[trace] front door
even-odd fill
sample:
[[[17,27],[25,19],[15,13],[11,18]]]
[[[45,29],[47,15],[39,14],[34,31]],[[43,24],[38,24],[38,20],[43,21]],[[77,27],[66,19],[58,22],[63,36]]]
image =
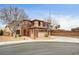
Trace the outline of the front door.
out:
[[[27,29],[23,30],[23,35],[26,36],[30,36],[29,30],[25,30]]]
[[[30,36],[29,30],[27,30],[27,36]]]
[[[23,35],[26,36],[26,30],[23,30]]]

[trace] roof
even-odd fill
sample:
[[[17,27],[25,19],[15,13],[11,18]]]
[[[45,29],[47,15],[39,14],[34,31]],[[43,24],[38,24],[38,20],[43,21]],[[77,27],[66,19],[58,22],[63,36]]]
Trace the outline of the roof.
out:
[[[33,21],[38,21],[45,22],[43,20],[34,19]]]
[[[25,21],[32,21],[30,20],[22,20]]]

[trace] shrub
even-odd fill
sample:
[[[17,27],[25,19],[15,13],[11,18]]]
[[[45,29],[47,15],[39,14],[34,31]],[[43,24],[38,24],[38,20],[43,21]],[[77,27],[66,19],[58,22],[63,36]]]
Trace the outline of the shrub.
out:
[[[15,37],[21,37],[21,35],[20,34],[16,34]]]
[[[21,35],[18,36],[21,37]]]
[[[46,32],[45,37],[48,37],[48,34]]]
[[[3,34],[3,30],[1,28],[0,33],[1,37]]]

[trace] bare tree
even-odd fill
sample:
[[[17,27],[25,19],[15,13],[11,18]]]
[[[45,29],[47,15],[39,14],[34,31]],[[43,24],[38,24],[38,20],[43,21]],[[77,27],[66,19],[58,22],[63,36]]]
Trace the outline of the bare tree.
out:
[[[50,31],[55,29],[60,28],[60,26],[55,19],[51,19],[53,18],[49,16],[49,18],[47,20],[48,25],[47,23],[47,29],[48,35],[50,35]]]
[[[5,8],[1,8],[0,11],[0,19],[8,26],[12,33],[13,34],[14,32],[14,35],[16,31],[19,26],[21,20],[28,19],[28,16],[25,14],[24,9],[22,9],[15,7],[9,6],[11,7]]]
[[[55,18],[54,17],[51,21],[51,26],[53,31],[54,30],[58,28],[60,28],[60,26],[58,22],[57,22]]]

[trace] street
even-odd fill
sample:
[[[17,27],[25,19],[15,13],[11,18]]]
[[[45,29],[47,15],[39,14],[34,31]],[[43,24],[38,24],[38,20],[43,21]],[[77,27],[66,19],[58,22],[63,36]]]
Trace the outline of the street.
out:
[[[74,55],[79,54],[79,43],[74,43],[60,42],[29,42],[27,43],[16,44],[10,45],[6,45],[0,46],[0,55]]]

